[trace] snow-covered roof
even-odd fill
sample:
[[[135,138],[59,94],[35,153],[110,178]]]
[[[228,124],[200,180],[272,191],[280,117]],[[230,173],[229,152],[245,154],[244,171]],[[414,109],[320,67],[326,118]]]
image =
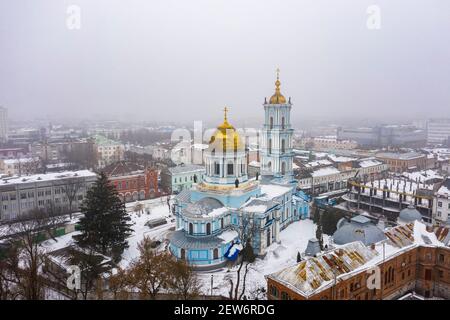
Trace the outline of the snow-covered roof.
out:
[[[338,156],[333,154],[329,154],[328,157],[331,160],[336,163],[341,162],[349,162],[357,160],[356,158],[347,157],[343,156]]]
[[[312,177],[319,177],[336,174],[339,174],[340,172],[337,168],[329,166],[330,167],[326,167],[322,168],[316,170],[311,173]]]
[[[366,168],[376,166],[383,164],[383,163],[377,160],[373,159],[366,159],[368,160],[363,160],[358,162],[358,163],[361,168]]]
[[[191,164],[187,165],[182,165],[166,168],[173,174],[184,174],[194,172],[198,172],[205,171],[205,167],[203,166]]]
[[[67,171],[55,173],[39,174],[32,175],[26,176],[14,176],[10,178],[7,178],[0,180],[0,186],[3,185],[30,183],[46,181],[64,180],[65,179],[87,177],[97,177],[96,173],[88,170],[81,170],[77,171]]]
[[[309,162],[305,164],[305,167],[309,168],[313,168],[318,166],[322,166],[331,165],[332,163],[331,161],[324,159],[322,160],[318,160]]]
[[[265,198],[269,199],[273,199],[281,196],[286,194],[286,193],[290,192],[291,189],[288,187],[278,185],[270,184],[262,184],[261,187],[261,191]]]
[[[419,246],[446,246],[446,244],[438,239],[436,231],[431,232],[427,231],[426,225],[418,221],[392,228],[385,232],[387,239],[376,243],[373,248],[366,246],[360,241],[353,242],[340,246],[333,250],[301,262],[269,275],[267,277],[274,280],[299,293],[305,297],[311,296],[333,285],[334,281],[334,277],[336,274],[336,280],[348,278],[353,275],[369,269],[383,262],[383,259],[388,260],[403,252]],[[444,228],[439,228],[439,239],[447,238],[448,232],[443,232]]]

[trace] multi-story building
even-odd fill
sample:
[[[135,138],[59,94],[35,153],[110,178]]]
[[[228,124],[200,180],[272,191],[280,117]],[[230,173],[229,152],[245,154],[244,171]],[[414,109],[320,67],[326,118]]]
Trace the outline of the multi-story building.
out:
[[[337,133],[337,138],[341,140],[352,140],[357,142],[359,146],[382,147],[422,147],[426,142],[426,131],[410,125],[383,125],[383,126],[355,128],[338,128]]]
[[[372,158],[367,158],[353,161],[334,162],[338,165],[333,166],[333,162],[326,159],[313,161],[306,164],[303,169],[299,170],[296,178],[298,181],[298,187],[303,190],[308,191],[313,194],[316,194],[338,190],[346,189],[348,180],[355,177],[376,177],[387,170],[387,164]],[[334,158],[335,160],[342,159],[342,158]]]
[[[1,149],[0,150],[0,159],[7,159],[24,158],[30,155],[27,148],[3,148]]]
[[[100,135],[96,135],[94,138],[94,149],[96,156],[97,161],[97,165],[100,169],[110,164],[115,162],[124,160],[125,147],[122,143],[109,139],[104,136]]]
[[[15,159],[0,159],[0,173],[8,176],[12,176],[19,175],[17,176],[25,175],[36,174],[41,167],[41,163],[40,159],[36,158],[17,158]]]
[[[165,192],[172,193],[178,193],[183,190],[190,189],[194,183],[198,183],[202,181],[204,177],[205,172],[205,168],[204,166],[189,164],[183,164],[173,167],[167,167],[161,170],[161,186]]]
[[[427,121],[427,140],[428,144],[445,144],[449,141],[450,135],[450,119],[440,118],[442,119],[431,119]]]
[[[102,170],[108,177],[112,185],[114,185],[121,199],[126,202],[147,199],[156,197],[159,195],[158,180],[158,171],[151,168],[142,168],[139,166],[130,162],[120,161],[106,167]]]
[[[77,211],[86,194],[87,190],[94,184],[97,179],[97,175],[91,171],[85,170],[79,171],[69,171],[58,173],[44,174],[40,174],[23,177],[4,178],[0,180],[0,222],[19,220],[25,217],[32,211],[38,209],[47,210],[51,210],[53,214],[62,214]]]
[[[295,265],[266,276],[267,282],[267,297],[271,300],[383,300],[397,299],[409,292],[415,291],[426,298],[437,297],[450,299],[450,236],[449,229],[444,227],[430,228],[418,221],[395,227],[385,232],[386,239],[367,246],[359,241],[349,243],[319,254],[314,257],[309,257]]]
[[[358,145],[356,141],[350,140],[343,140],[339,139],[335,136],[318,136],[320,137],[305,138],[304,144],[308,146],[313,150],[323,151],[346,150],[351,150],[357,148]]]
[[[94,142],[90,139],[80,139],[78,140],[72,140],[61,142],[37,142],[30,145],[30,152],[33,157],[38,157],[47,163],[76,162],[80,164],[84,164],[84,167],[92,168],[95,164]]]
[[[384,152],[376,154],[376,158],[385,162],[388,166],[390,171],[401,173],[408,171],[413,171],[422,170],[427,168],[427,155],[417,152],[398,153],[396,152]]]
[[[42,140],[43,136],[43,132],[39,129],[33,128],[23,128],[21,129],[15,130],[13,131],[9,131],[8,136],[8,142],[14,145],[28,146],[28,145],[38,141]]]
[[[0,107],[0,142],[4,142],[8,140],[8,113],[6,108],[1,106]]]
[[[364,179],[358,178],[349,180],[349,189],[348,194],[343,195],[342,199],[346,201],[349,207],[353,209],[362,209],[376,216],[381,215],[386,217],[392,221],[396,220],[401,210],[411,205],[415,206],[422,215],[425,221],[430,222],[432,217],[435,184],[442,181],[442,177],[435,174],[432,170],[419,172],[407,173],[401,176],[393,176],[380,179]]]
[[[446,179],[439,187],[435,194],[435,199],[433,205],[433,222],[440,225],[450,223],[450,179]]]

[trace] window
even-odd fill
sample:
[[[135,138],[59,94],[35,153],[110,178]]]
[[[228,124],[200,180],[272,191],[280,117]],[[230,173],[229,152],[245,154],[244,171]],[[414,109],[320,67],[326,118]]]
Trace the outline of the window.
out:
[[[284,175],[286,174],[286,163],[284,162],[282,162],[281,174]]]
[[[233,163],[228,163],[227,166],[227,173],[228,175],[232,175],[234,174],[233,171]]]
[[[425,272],[425,280],[431,280],[431,274],[432,276],[431,269],[426,269]]]
[[[21,192],[20,195],[21,200],[22,199],[26,199],[27,197],[27,193],[25,192]]]
[[[273,285],[271,285],[269,291],[270,289],[270,294],[274,297],[278,298],[279,293],[277,287],[276,287]]]
[[[216,247],[213,252],[213,259],[218,259],[219,258],[218,255],[218,250]]]
[[[191,223],[189,223],[189,234],[192,235],[193,233],[193,224]]]
[[[285,117],[282,117],[282,129],[285,129]]]
[[[268,153],[271,154],[272,148],[272,141],[273,140],[269,139],[268,148],[269,149]]]
[[[214,173],[216,175],[220,175],[220,164],[215,162],[214,165],[215,170]]]
[[[291,300],[290,296],[286,292],[282,291],[281,294],[281,300]]]
[[[281,150],[283,154],[285,151],[285,141],[286,140],[282,139],[282,147],[280,148],[283,150]]]
[[[442,208],[442,201],[438,201],[438,207]]]
[[[270,129],[273,129],[273,117],[270,117]]]
[[[180,258],[183,260],[185,260],[185,249],[182,248],[181,251]]]
[[[211,234],[211,225],[212,224],[208,223],[206,225],[206,234],[209,235]]]
[[[445,261],[445,257],[444,254],[439,254],[438,261],[442,263],[446,262]]]

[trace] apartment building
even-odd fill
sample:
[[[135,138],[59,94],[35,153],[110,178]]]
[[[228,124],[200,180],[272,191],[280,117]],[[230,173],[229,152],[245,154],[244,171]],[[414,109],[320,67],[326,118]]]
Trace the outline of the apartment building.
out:
[[[97,179],[97,175],[91,171],[85,170],[79,171],[69,171],[57,173],[39,174],[29,176],[5,178],[0,180],[0,223],[10,221],[19,220],[35,209],[50,210],[54,213],[61,214],[77,211],[86,194],[87,190],[94,184]]]

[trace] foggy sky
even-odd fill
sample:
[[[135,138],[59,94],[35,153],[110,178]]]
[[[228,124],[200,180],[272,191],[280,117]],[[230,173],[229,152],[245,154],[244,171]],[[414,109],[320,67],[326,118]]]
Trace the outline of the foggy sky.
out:
[[[235,124],[262,118],[262,101],[274,93],[275,68],[281,68],[282,94],[292,97],[294,121],[310,118],[372,118],[406,117],[410,119],[450,114],[450,0],[291,0],[178,0],[70,0],[41,0],[37,1],[1,0],[0,5],[0,105],[7,107],[11,118],[51,117],[55,116],[81,118],[112,115],[126,119],[191,121],[196,120],[221,121],[223,107],[228,105],[230,121]],[[375,3],[381,7],[381,30],[370,30],[366,27],[367,7]],[[81,30],[68,30],[66,9],[71,3],[81,7]]]

